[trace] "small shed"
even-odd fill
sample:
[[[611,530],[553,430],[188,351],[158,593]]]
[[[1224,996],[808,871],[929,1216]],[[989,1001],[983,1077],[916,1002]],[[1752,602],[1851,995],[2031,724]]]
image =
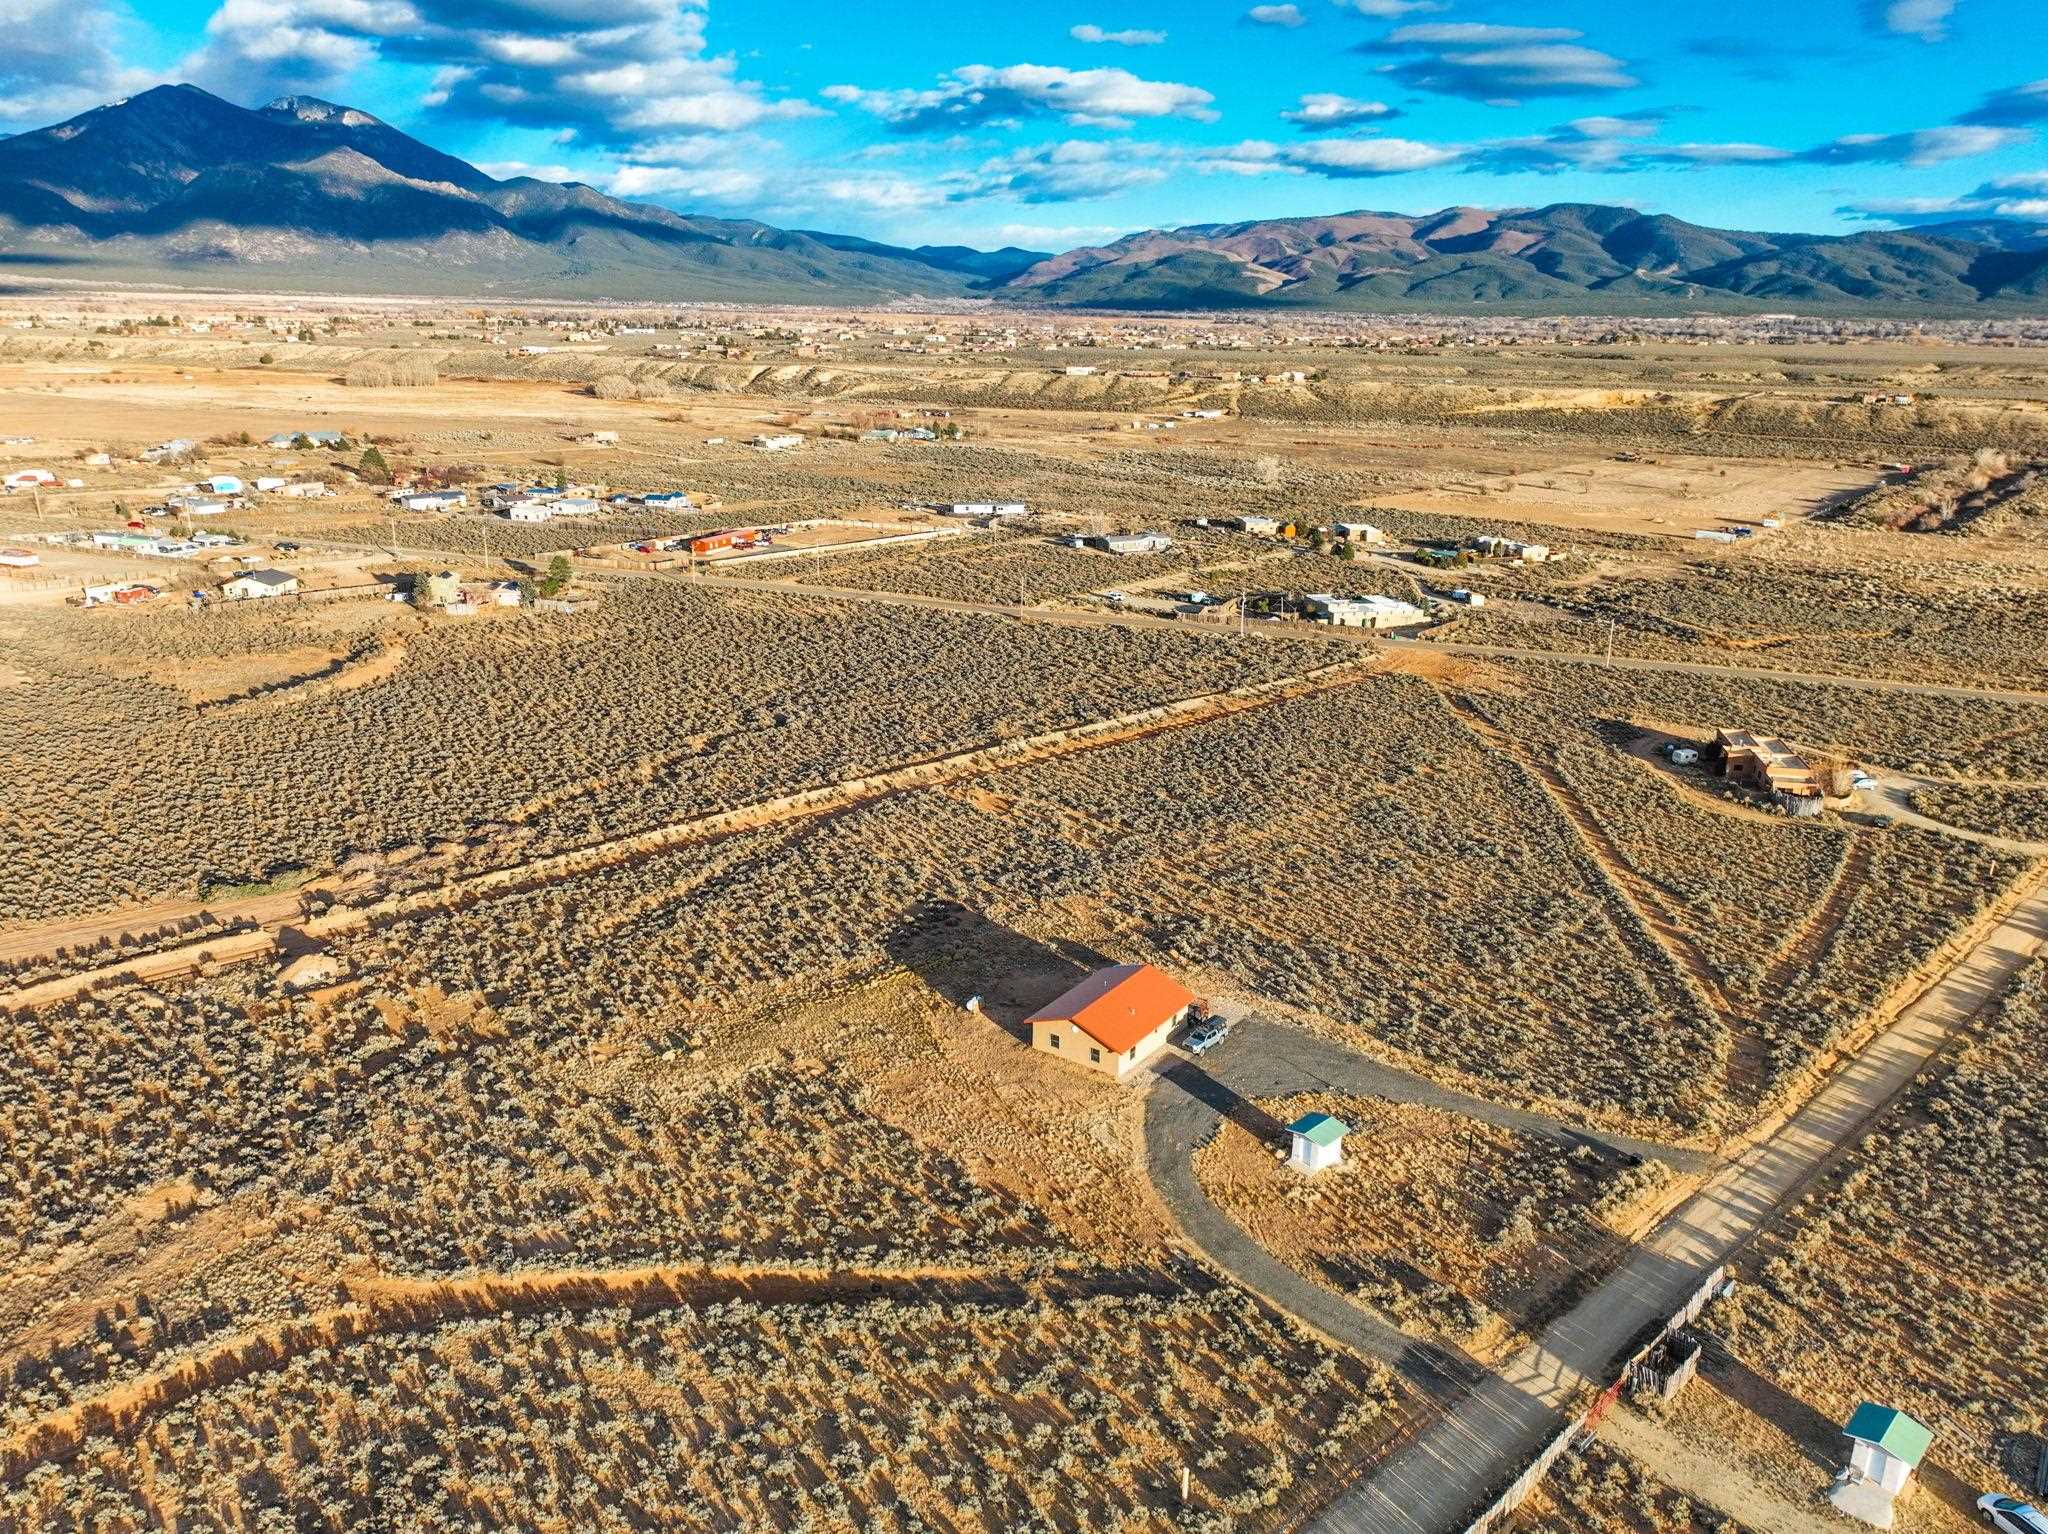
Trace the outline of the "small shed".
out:
[[[1903,1411],[1867,1401],[1859,1404],[1842,1431],[1850,1442],[1849,1462],[1838,1478],[1829,1498],[1839,1510],[1882,1529],[1893,1526],[1893,1500],[1907,1489],[1932,1440],[1932,1430]]]
[[[1291,1143],[1288,1163],[1305,1174],[1311,1174],[1342,1164],[1342,1140],[1349,1132],[1350,1126],[1340,1119],[1320,1112],[1312,1112],[1301,1117],[1288,1126]]]

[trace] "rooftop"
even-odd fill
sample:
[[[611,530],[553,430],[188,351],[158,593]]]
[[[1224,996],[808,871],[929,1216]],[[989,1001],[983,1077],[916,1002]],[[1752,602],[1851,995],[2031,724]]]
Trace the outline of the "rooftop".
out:
[[[1860,1403],[1843,1429],[1845,1436],[1880,1447],[1912,1467],[1917,1467],[1931,1443],[1933,1434],[1930,1429],[1901,1410],[1867,1402]]]
[[[1196,1001],[1195,995],[1165,973],[1148,964],[1122,964],[1099,969],[1030,1016],[1029,1023],[1070,1021],[1099,1043],[1119,1053],[1127,1051],[1167,1019]]]
[[[1350,1130],[1350,1126],[1343,1120],[1318,1112],[1310,1112],[1288,1126],[1289,1133],[1303,1137],[1320,1148],[1336,1145]]]

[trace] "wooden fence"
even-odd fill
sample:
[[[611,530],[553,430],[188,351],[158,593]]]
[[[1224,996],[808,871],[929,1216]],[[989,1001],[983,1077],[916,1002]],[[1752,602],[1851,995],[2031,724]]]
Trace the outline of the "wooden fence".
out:
[[[1726,1267],[1717,1266],[1705,1277],[1680,1308],[1669,1317],[1654,1338],[1629,1356],[1612,1382],[1588,1408],[1547,1441],[1509,1487],[1468,1524],[1463,1534],[1486,1534],[1518,1508],[1555,1463],[1581,1435],[1593,1427],[1613,1404],[1640,1364],[1675,1331],[1692,1323],[1726,1280]]]

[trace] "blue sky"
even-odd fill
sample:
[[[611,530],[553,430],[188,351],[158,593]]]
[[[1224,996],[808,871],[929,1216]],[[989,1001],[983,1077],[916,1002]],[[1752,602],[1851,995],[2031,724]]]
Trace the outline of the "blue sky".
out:
[[[1728,227],[1822,230],[1993,213],[2048,220],[2048,31],[2039,0],[1741,0],[1653,5],[1612,0],[972,1],[912,9],[809,0],[0,0],[0,124],[29,128],[164,80],[190,80],[249,106],[294,89],[357,106],[501,174],[532,173],[696,211],[857,233],[892,241],[1067,246],[1151,226],[1345,211],[1614,201]]]

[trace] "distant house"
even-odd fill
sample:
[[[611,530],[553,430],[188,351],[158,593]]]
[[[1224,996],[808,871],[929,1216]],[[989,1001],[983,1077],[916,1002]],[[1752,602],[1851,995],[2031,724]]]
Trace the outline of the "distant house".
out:
[[[1932,1441],[1932,1430],[1901,1410],[1865,1401],[1856,1408],[1842,1431],[1851,1443],[1849,1464],[1839,1475],[1829,1497],[1835,1508],[1882,1529],[1893,1526],[1893,1501],[1905,1491]]]
[[[796,434],[757,435],[750,444],[759,450],[770,452],[793,450],[803,445],[804,438]]]
[[[289,572],[272,569],[250,570],[223,583],[222,594],[226,600],[246,600],[291,595],[300,590],[298,578]]]
[[[0,567],[28,568],[40,565],[40,556],[31,550],[12,547],[0,548]]]
[[[158,588],[146,583],[134,582],[118,582],[99,585],[89,585],[82,588],[83,605],[87,607],[106,605],[133,605],[154,599],[159,593]]]
[[[1164,552],[1172,546],[1173,539],[1155,531],[1129,534],[1114,534],[1088,539],[1091,545],[1106,552],[1121,555],[1142,555]]]
[[[1248,514],[1229,519],[1239,530],[1254,535],[1271,537],[1280,536],[1283,524],[1278,518],[1267,516]]]
[[[505,514],[510,521],[536,523],[549,521],[554,515],[553,505],[549,501],[521,500],[510,503],[505,509]]]
[[[1337,627],[1360,628],[1377,631],[1402,627],[1426,621],[1426,614],[1413,604],[1380,595],[1342,597],[1326,594],[1310,594],[1302,599],[1308,617]]]
[[[1370,524],[1355,522],[1339,522],[1334,525],[1334,533],[1341,539],[1347,542],[1369,545],[1384,545],[1388,539],[1382,529]]]
[[[757,528],[735,528],[702,534],[689,540],[689,550],[692,556],[704,557],[724,551],[751,548],[761,537]]]
[[[0,481],[0,485],[8,494],[57,484],[57,475],[46,469],[33,468],[8,472]]]
[[[159,462],[184,456],[193,452],[196,445],[191,439],[171,439],[144,451],[142,457],[149,462]]]
[[[333,495],[332,488],[320,481],[303,481],[281,485],[275,493],[290,498],[323,498]]]
[[[1029,1017],[1033,1049],[1053,1054],[1081,1067],[1119,1079],[1164,1046],[1174,1029],[1199,1004],[1195,995],[1162,971],[1148,964],[1123,964],[1098,970]]]
[[[401,494],[393,498],[407,510],[437,512],[466,506],[468,502],[467,494],[459,490],[441,490]]]
[[[1350,1126],[1340,1119],[1320,1112],[1310,1112],[1288,1126],[1290,1138],[1289,1164],[1307,1175],[1342,1164],[1342,1140],[1350,1132]]]
[[[1823,793],[1818,777],[1809,763],[1781,738],[1757,736],[1744,730],[1718,730],[1711,751],[1711,761],[1727,779],[1758,792],[1769,793],[1796,815],[1817,815],[1823,806]]]
[[[285,488],[288,482],[284,478],[276,476],[257,477],[253,484],[253,489],[260,493],[273,493],[281,491]]]
[[[962,518],[986,517],[993,518],[1017,517],[1025,515],[1027,510],[1025,503],[1004,501],[1000,502],[939,503],[934,508],[940,515]]]

